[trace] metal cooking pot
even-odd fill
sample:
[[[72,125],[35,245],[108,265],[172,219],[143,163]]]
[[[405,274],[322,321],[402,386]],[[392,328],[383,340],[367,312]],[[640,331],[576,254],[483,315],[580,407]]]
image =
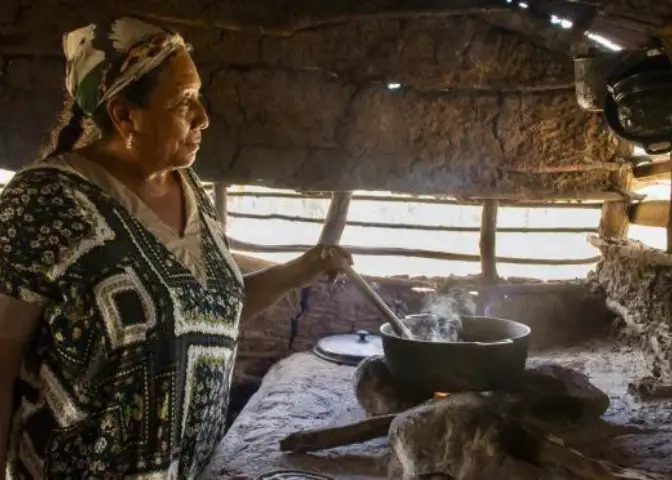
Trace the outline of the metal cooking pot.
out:
[[[672,90],[672,69],[665,71],[655,71],[632,74],[609,87],[610,94],[605,98],[604,115],[609,127],[620,137],[642,147],[648,154],[653,155],[669,153],[672,149],[672,122],[671,118],[672,104],[670,97]]]
[[[524,372],[527,359],[531,329],[525,325],[514,321],[490,317],[470,316],[462,316],[461,342],[450,343],[442,342],[431,342],[407,339],[396,336],[389,323],[382,325],[380,330],[385,358],[392,373],[410,388],[427,393],[439,392],[450,393],[465,391],[490,391],[504,388],[516,382]],[[413,321],[421,321],[431,314],[407,315],[402,321],[412,329]]]

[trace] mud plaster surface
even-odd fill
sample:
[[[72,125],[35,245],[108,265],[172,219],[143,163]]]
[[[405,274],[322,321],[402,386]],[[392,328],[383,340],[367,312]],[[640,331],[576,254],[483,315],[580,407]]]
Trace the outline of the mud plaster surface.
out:
[[[573,65],[569,55],[557,55],[533,45],[522,36],[494,27],[482,16],[407,19],[379,18],[328,25],[283,37],[202,27],[203,22],[260,24],[296,19],[308,13],[320,16],[381,8],[389,11],[395,3],[423,11],[418,1],[312,2],[289,0],[269,7],[269,0],[211,2],[207,0],[134,2],[123,0],[111,7],[79,0],[28,2],[2,0],[0,16],[0,167],[14,169],[34,159],[62,105],[64,67],[59,46],[64,32],[127,10],[159,17],[171,17],[197,23],[197,28],[175,24],[193,45],[211,123],[194,167],[203,179],[286,188],[321,190],[390,190],[470,196],[570,196],[613,188],[609,171],[527,174],[531,167],[560,167],[613,161],[617,145],[600,115],[580,110],[573,89]],[[404,88],[389,92],[387,82],[399,82]]]
[[[340,366],[322,360],[307,352],[294,354],[278,363],[269,371],[260,389],[252,398],[230,430],[201,478],[252,478],[259,473],[278,468],[298,468],[329,474],[339,479],[386,478],[388,456],[387,439],[381,439],[310,454],[285,455],[278,450],[278,440],[294,431],[346,423],[362,418],[363,413],[356,403],[351,381],[354,367]],[[604,340],[595,340],[560,349],[551,349],[531,354],[529,364],[551,361],[579,370],[589,375],[594,384],[609,394],[612,404],[603,418],[610,426],[599,426],[570,435],[569,440],[586,453],[600,456],[626,466],[672,474],[672,419],[670,413],[671,401],[643,403],[627,394],[627,383],[648,374],[644,360],[639,352],[630,348],[618,347]],[[656,432],[632,433],[632,428],[654,427],[658,428]]]

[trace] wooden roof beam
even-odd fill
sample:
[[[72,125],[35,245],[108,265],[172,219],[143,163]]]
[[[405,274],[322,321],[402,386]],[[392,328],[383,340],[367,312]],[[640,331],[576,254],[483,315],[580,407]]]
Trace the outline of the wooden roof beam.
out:
[[[670,202],[666,200],[656,200],[654,201],[647,201],[631,205],[629,209],[628,216],[630,223],[642,226],[667,228],[670,209]]]
[[[665,175],[667,177],[672,170],[672,159],[660,162],[654,162],[636,166],[633,170],[634,177],[639,180],[644,179],[652,179],[653,177],[657,177]]]
[[[164,15],[142,10],[125,8],[111,9],[118,14],[132,15],[146,20],[162,24],[185,27],[204,27],[246,34],[279,37],[289,37],[301,32],[311,30],[367,20],[406,19],[450,17],[480,14],[489,14],[493,12],[510,11],[510,7],[500,0],[452,0],[449,7],[437,2],[422,2],[427,5],[418,5],[419,2],[413,2],[395,9],[358,12],[346,12],[320,16],[316,15],[304,16],[285,24],[266,25],[247,23],[231,19],[189,18]]]
[[[538,10],[533,12],[531,8],[514,10],[507,12],[492,12],[485,18],[488,22],[495,26],[520,35],[532,43],[547,50],[566,56],[573,56],[579,53],[584,53],[595,47],[584,35],[591,25],[594,18],[594,14],[588,18],[581,19],[581,28],[562,29],[550,23],[550,14]]]

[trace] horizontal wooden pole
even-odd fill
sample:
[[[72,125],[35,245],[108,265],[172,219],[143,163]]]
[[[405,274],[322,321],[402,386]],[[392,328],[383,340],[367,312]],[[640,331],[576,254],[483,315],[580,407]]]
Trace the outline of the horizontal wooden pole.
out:
[[[497,284],[497,292],[508,295],[544,294],[549,293],[570,292],[586,290],[586,285],[582,283],[569,283],[565,281],[534,282],[508,281],[504,280]],[[394,286],[399,286],[411,288],[424,288],[436,290],[439,289],[439,283],[443,283],[443,279],[438,279],[432,280],[431,277],[426,279],[412,278],[401,276],[382,276],[364,275],[364,278],[371,283]],[[479,291],[483,288],[483,284],[478,280],[462,279],[449,284],[451,288],[458,288],[468,290]],[[242,258],[254,258],[238,253],[233,255],[238,262]],[[279,264],[278,262],[262,260],[266,267]]]
[[[553,166],[521,167],[499,167],[498,170],[506,172],[538,174],[547,173],[567,173],[586,172],[602,170],[611,171],[618,171],[624,168],[622,164],[611,162],[595,162],[597,163]]]
[[[558,282],[556,283],[507,283],[500,283],[492,287],[495,293],[511,296],[537,294],[548,294],[572,292],[589,292],[585,284],[562,283]],[[474,290],[480,290],[480,287],[475,287]]]
[[[475,255],[451,253],[418,249],[410,249],[390,247],[363,247],[342,245],[343,247],[354,254],[374,256],[396,256],[467,262],[480,262],[480,255]],[[263,245],[245,242],[229,238],[230,246],[233,251],[263,253],[289,253],[293,252],[302,253],[314,247],[314,245]],[[576,259],[534,259],[510,257],[497,257],[496,262],[501,263],[527,265],[551,265],[555,266],[570,265],[585,265],[597,262],[601,257],[596,257]]]
[[[347,221],[345,225],[352,226],[370,228],[400,229],[411,230],[431,231],[446,232],[480,232],[480,227],[468,227],[425,225],[417,224],[390,223],[374,222],[352,221]],[[280,214],[260,214],[233,212],[228,211],[228,216],[234,218],[261,220],[278,220],[294,222],[320,224],[324,223],[324,219]],[[500,233],[596,233],[597,228],[593,227],[562,228],[506,227],[499,227],[495,230]]]
[[[601,209],[604,201],[616,201],[625,199],[622,194],[615,192],[597,192],[594,194],[586,195],[576,199],[559,198],[555,199],[549,197],[548,201],[520,201],[509,199],[500,200],[500,207],[515,208],[538,208]],[[431,204],[464,206],[469,205],[480,206],[485,198],[473,199],[434,198],[420,197],[383,196],[360,194],[351,196],[353,201],[372,201],[406,203]],[[330,200],[331,192],[290,193],[282,192],[245,192],[227,191],[227,197],[281,198],[302,200],[307,199],[317,199]],[[206,191],[213,192],[214,186],[210,183],[205,183],[204,187]],[[7,186],[0,183],[0,191]]]
[[[440,9],[402,10],[383,11],[366,13],[342,13],[331,16],[308,18],[300,18],[295,22],[283,26],[271,25],[247,24],[230,19],[194,18],[161,15],[144,10],[138,10],[127,8],[114,9],[125,15],[135,16],[155,22],[194,28],[211,28],[245,34],[279,37],[289,37],[302,31],[369,20],[378,21],[393,19],[397,20],[425,18],[445,18],[470,15],[485,15],[494,12],[505,12],[511,10],[506,6],[494,1],[483,0],[469,2],[462,0],[454,3],[451,7]]]
[[[546,202],[530,202],[507,200],[501,200],[499,205],[511,208],[564,208],[587,209],[601,209],[603,200],[622,200],[623,196],[614,192],[603,192],[602,197],[593,201],[580,203],[570,201],[566,199],[550,200]],[[450,198],[407,197],[387,195],[383,196],[360,194],[353,194],[352,201],[371,201],[428,204],[453,205],[461,206],[466,205],[475,205],[479,207],[482,203],[482,199],[461,200]],[[271,192],[244,192],[228,191],[228,197],[282,198],[302,200],[307,199],[317,199],[328,200],[332,197],[330,192],[318,193],[319,192],[301,193]]]
[[[437,282],[430,279],[419,279],[406,277],[402,275],[394,276],[378,276],[366,275],[364,276],[369,282],[374,283],[396,286],[402,286],[435,289],[439,288]],[[243,273],[248,273],[279,264],[280,262],[261,259],[250,256],[246,253],[234,253],[233,256],[237,263],[245,265],[249,264],[251,259],[257,266],[257,268],[248,268]]]
[[[654,201],[647,201],[640,203],[634,204],[629,207],[628,217],[630,223],[643,226],[666,228],[669,220],[670,206],[670,202],[666,200],[656,200]]]

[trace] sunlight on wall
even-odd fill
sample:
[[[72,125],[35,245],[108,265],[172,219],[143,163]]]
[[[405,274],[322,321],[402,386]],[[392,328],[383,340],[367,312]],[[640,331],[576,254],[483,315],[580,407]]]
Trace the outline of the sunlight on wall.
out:
[[[480,206],[464,206],[358,200],[351,202],[348,220],[353,221],[470,227],[480,227],[481,211]],[[373,247],[397,247],[479,255],[479,232],[443,232],[347,226],[344,232],[341,244],[347,245]],[[598,254],[597,250],[586,242],[586,233],[552,234],[501,233],[497,234],[497,255],[524,258],[588,258]],[[315,244],[319,237],[322,225],[281,220],[248,219],[229,217],[228,232],[232,238],[252,243],[269,245],[292,244]],[[476,262],[459,262],[403,257],[384,257],[355,255],[356,268],[366,274],[385,276],[390,275],[432,276],[480,274],[480,264]],[[596,228],[599,222],[600,209],[537,209],[500,207],[498,214],[498,226],[505,227],[578,227]],[[315,218],[325,218],[330,199],[300,199],[229,196],[228,208],[231,213],[279,214]],[[504,277],[533,277],[547,280],[584,277],[594,265],[564,266],[537,266],[500,264],[497,271]],[[274,261],[285,261],[295,257],[296,253],[254,253],[253,256]],[[236,187],[229,191],[279,192],[278,190]],[[387,192],[354,192],[369,195],[377,194],[382,195]]]
[[[667,243],[667,236],[665,228],[643,226],[631,224],[628,229],[628,239],[637,240],[650,247],[665,250]],[[670,199],[670,181],[661,181],[636,190],[634,193],[642,194],[646,194],[646,200],[662,200],[666,201]]]

